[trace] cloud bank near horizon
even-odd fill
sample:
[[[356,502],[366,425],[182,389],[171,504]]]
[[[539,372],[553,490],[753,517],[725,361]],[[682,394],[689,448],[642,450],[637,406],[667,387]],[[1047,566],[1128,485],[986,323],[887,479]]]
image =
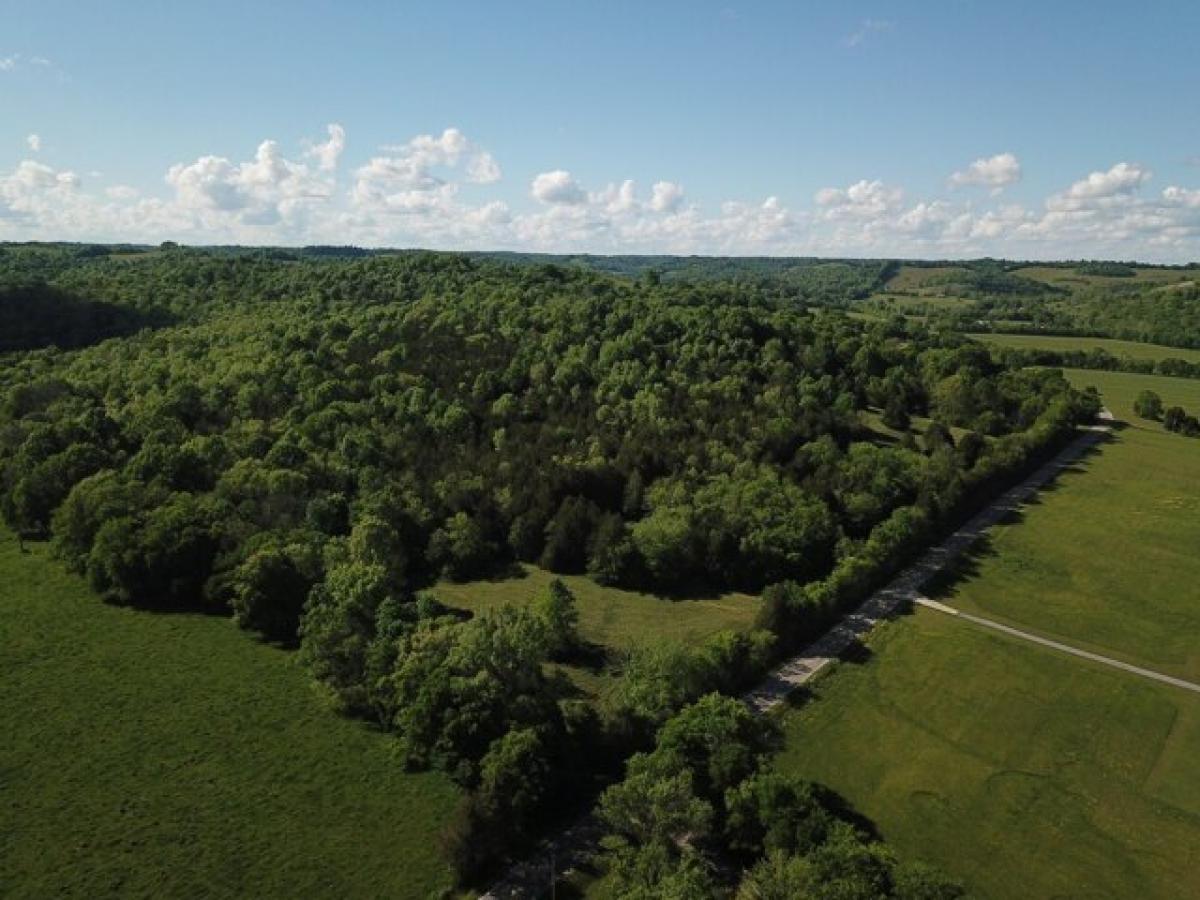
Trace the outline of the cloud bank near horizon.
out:
[[[944,196],[913,196],[901,186],[866,177],[848,185],[823,187],[804,206],[791,206],[776,196],[729,199],[709,209],[692,200],[681,183],[665,178],[645,188],[628,179],[597,185],[582,184],[568,169],[550,168],[531,177],[521,209],[486,194],[504,178],[501,162],[457,127],[386,146],[357,166],[342,165],[349,138],[343,126],[330,123],[323,139],[306,141],[292,154],[268,138],[242,162],[210,154],[166,167],[163,192],[149,196],[127,185],[91,186],[89,178],[29,157],[0,174],[0,240],[55,240],[269,244],[355,244],[365,246],[419,246],[440,249],[506,249],[552,252],[955,257],[990,255],[1024,258],[1111,258],[1182,262],[1200,259],[1200,188],[1171,184],[1155,191],[1152,172],[1139,162],[1117,161],[1107,169],[1085,173],[1032,207],[1004,200],[1005,190],[1023,178],[1022,164],[1011,151],[974,159],[946,177]],[[37,155],[42,139],[30,134],[26,150]]]

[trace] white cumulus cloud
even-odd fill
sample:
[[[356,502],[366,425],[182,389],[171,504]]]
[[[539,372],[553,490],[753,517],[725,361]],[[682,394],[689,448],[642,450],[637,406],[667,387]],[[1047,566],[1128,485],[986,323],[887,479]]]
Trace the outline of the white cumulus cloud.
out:
[[[388,155],[374,157],[356,170],[351,196],[356,207],[365,212],[417,215],[435,214],[443,216],[456,210],[455,199],[462,181],[478,184],[490,184],[501,178],[500,167],[490,153],[473,143],[458,128],[446,128],[440,136],[418,135],[406,143],[383,148]]]
[[[588,196],[568,171],[559,169],[538,174],[533,180],[531,186],[531,194],[535,199],[544,204],[577,205],[585,202]]]
[[[999,189],[1019,181],[1022,173],[1020,164],[1016,156],[1008,151],[989,157],[976,159],[964,170],[954,172],[950,177],[951,186],[982,186]]]
[[[677,183],[665,181],[660,181],[653,184],[650,208],[657,212],[676,212],[683,203],[684,195],[683,188]]]
[[[876,218],[893,211],[902,203],[903,191],[898,188],[889,187],[879,180],[867,180],[863,179],[844,189],[830,187],[819,190],[814,199],[818,206],[823,208],[825,216],[830,219],[844,218],[859,219],[867,219]]]
[[[161,190],[143,192],[127,185],[86,185],[75,171],[28,158],[0,173],[0,240],[124,240],[154,243],[167,239],[201,243],[353,243],[366,246],[423,246],[438,249],[521,249],[557,252],[863,256],[1067,258],[1106,257],[1185,261],[1200,258],[1200,188],[1174,183],[1155,193],[1144,190],[1151,177],[1144,165],[1126,162],[1086,175],[1029,207],[995,201],[995,192],[1018,177],[1019,165],[1004,154],[978,159],[934,194],[909,198],[899,186],[869,179],[817,191],[808,207],[793,208],[781,194],[751,199],[734,197],[707,206],[691,200],[676,181],[663,179],[644,185],[618,177],[592,190],[561,167],[530,175],[528,196],[509,205],[485,188],[500,178],[500,166],[491,154],[454,127],[388,147],[357,165],[347,188],[338,190],[337,175],[348,145],[345,129],[330,124],[319,141],[303,142],[294,154],[273,140],[263,140],[246,160],[208,154],[168,167]],[[959,183],[991,188],[990,195],[952,192]]]
[[[1130,194],[1151,178],[1151,173],[1140,165],[1133,163],[1119,162],[1105,172],[1096,171],[1071,185],[1064,195],[1070,200],[1088,200],[1111,197],[1124,194]]]
[[[1167,203],[1180,205],[1185,207],[1200,208],[1200,190],[1196,190],[1188,189],[1176,186],[1169,186],[1162,191],[1163,198]]]
[[[327,126],[328,139],[324,142],[313,145],[308,151],[307,155],[315,159],[320,170],[325,171],[331,171],[336,169],[341,155],[345,147],[345,130],[340,124],[332,123]]]
[[[31,133],[26,137],[26,142],[30,150],[35,153],[41,151],[41,139],[39,135],[35,133]]]
[[[311,207],[327,205],[333,197],[334,183],[325,163],[335,164],[338,145],[345,137],[331,125],[330,141],[309,151],[317,165],[288,158],[275,140],[262,140],[251,160],[236,162],[221,156],[205,155],[189,163],[177,163],[168,169],[164,181],[174,189],[173,212],[190,218],[196,228],[215,230],[224,235],[255,234],[264,227],[279,226],[286,231],[299,229],[307,221]]]

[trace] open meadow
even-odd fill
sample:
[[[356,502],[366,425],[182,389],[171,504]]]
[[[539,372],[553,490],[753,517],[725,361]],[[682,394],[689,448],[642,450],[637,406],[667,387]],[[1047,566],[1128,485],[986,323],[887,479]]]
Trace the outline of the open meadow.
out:
[[[1200,881],[1200,777],[1194,763],[1200,752],[1200,696],[1025,644],[937,613],[920,610],[882,627],[868,641],[869,655],[864,663],[843,663],[815,684],[810,698],[785,714],[786,748],[777,761],[777,769],[828,784],[876,824],[884,839],[908,857],[925,859],[965,882],[972,896],[994,900],[1059,897],[1159,900],[1194,898]]]
[[[923,292],[931,290],[935,294],[940,293],[940,286],[950,277],[963,275],[967,271],[965,267],[953,264],[921,266],[904,264],[899,266],[896,272],[886,283],[885,289],[890,292]]]
[[[224,617],[150,613],[105,605],[38,544],[22,554],[12,533],[0,529],[0,722],[0,895],[11,898],[80,897],[366,897],[423,898],[450,885],[452,877],[438,850],[438,834],[459,793],[442,773],[406,774],[389,737],[331,713],[293,654],[253,641]]]
[[[1193,898],[1200,887],[1200,869],[1193,851],[1200,838],[1200,696],[997,635],[940,614],[921,610],[885,626],[870,639],[864,663],[841,665],[817,683],[810,698],[784,716],[789,739],[779,768],[826,783],[843,794],[903,852],[943,866],[981,897]],[[1200,494],[1200,444],[1133,416],[1132,403],[1140,390],[1154,389],[1170,404],[1200,408],[1200,381],[1069,369],[1067,375],[1077,388],[1095,384],[1123,427],[1012,521],[998,526],[955,573],[930,587],[930,595],[956,607],[1183,678],[1200,679]]]
[[[748,594],[733,592],[702,598],[667,598],[648,593],[603,586],[584,575],[558,575],[532,565],[522,565],[520,574],[505,578],[460,583],[441,581],[433,590],[440,601],[451,607],[481,613],[509,604],[523,606],[545,591],[553,579],[560,578],[575,596],[579,613],[579,633],[585,641],[613,650],[625,650],[657,639],[671,639],[686,643],[697,643],[722,629],[743,630],[751,627],[758,608],[758,599]]]
[[[583,575],[557,575],[536,566],[524,565],[510,577],[461,583],[442,581],[433,589],[437,598],[448,606],[478,614],[507,605],[524,606],[543,593],[554,578],[561,578],[575,597],[579,614],[579,633],[584,642],[599,651],[589,664],[561,665],[573,684],[587,695],[597,697],[610,682],[622,652],[666,640],[692,646],[721,630],[745,631],[751,628],[760,603],[755,596],[733,592],[709,597],[670,598],[642,592],[603,586]]]
[[[1196,273],[1190,270],[1145,266],[1139,266],[1132,269],[1133,275],[1119,276],[1080,273],[1075,267],[1032,265],[1014,269],[1013,274],[1023,277],[1046,282],[1056,286],[1070,288],[1103,285],[1119,285],[1125,283],[1136,283],[1152,285],[1162,285],[1193,281]]]
[[[1200,530],[1200,441],[1165,432],[1160,424],[1135,417],[1131,403],[1141,389],[1155,389],[1167,404],[1200,409],[1200,381],[1134,374],[1071,370],[1067,373],[1076,386],[1096,385],[1115,416],[1126,424],[1075,470],[1064,474],[1041,501],[1026,508],[1018,520],[996,527],[955,576],[930,586],[930,596],[951,605],[1172,675],[1200,681]]]

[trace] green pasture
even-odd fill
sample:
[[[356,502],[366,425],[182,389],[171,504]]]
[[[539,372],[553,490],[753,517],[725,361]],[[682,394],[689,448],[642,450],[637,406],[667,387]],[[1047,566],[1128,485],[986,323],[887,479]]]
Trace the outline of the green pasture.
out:
[[[605,689],[618,653],[665,639],[692,645],[722,630],[746,630],[751,627],[758,609],[758,598],[737,592],[706,597],[670,598],[600,585],[584,575],[556,575],[536,566],[524,565],[514,577],[465,583],[439,582],[433,593],[446,605],[478,614],[507,604],[524,605],[545,592],[550,581],[559,576],[574,594],[580,617],[579,630],[583,640],[604,652],[592,665],[563,666],[565,673],[586,695],[597,696]]]
[[[965,267],[955,265],[923,266],[901,265],[896,273],[884,286],[888,292],[917,292],[928,289],[931,281],[936,283],[932,286],[939,291],[945,286],[935,282],[948,276],[962,273],[966,271]]]
[[[1012,270],[1012,274],[1068,288],[1098,285],[1112,285],[1125,283],[1156,284],[1168,284],[1194,279],[1197,274],[1193,271],[1152,267],[1136,267],[1132,277],[1107,275],[1081,274],[1073,267],[1041,266],[1033,265]]]
[[[101,897],[360,897],[425,898],[450,884],[450,873],[440,858],[437,836],[459,795],[444,775],[406,773],[394,754],[393,739],[331,713],[292,654],[257,642],[226,618],[161,614],[106,606],[37,544],[22,554],[12,533],[0,530],[0,864],[0,895],[8,898]]]
[[[1132,402],[1142,388],[1158,390],[1167,405],[1178,403],[1191,410],[1200,410],[1200,381],[1121,373],[1069,370],[1068,375],[1077,386],[1095,385],[1123,425],[1097,450],[1057,481],[1013,521],[994,528],[954,574],[930,587],[930,595],[952,605],[1170,674],[1200,681],[1200,467],[1200,441],[1165,432],[1160,424],[1135,417]]]
[[[926,859],[965,881],[975,897],[992,898],[1191,898],[1200,890],[1200,782],[1200,696],[987,631],[942,614],[922,610],[884,626],[870,638],[862,662],[840,664],[783,716],[788,738],[779,768],[826,783],[847,797],[905,855]],[[955,606],[1172,674],[1200,681],[1200,442],[1178,436],[1132,415],[1133,400],[1142,389],[1155,389],[1167,403],[1200,410],[1200,381],[1068,369],[1075,386],[1096,385],[1122,425],[1106,443],[1058,479],[1016,518],[996,528],[957,570],[931,587],[931,594]]]
[[[939,613],[922,610],[886,625],[869,638],[865,662],[843,663],[814,685],[810,697],[783,714],[787,745],[775,764],[782,770],[822,782],[844,795],[904,857],[925,859],[965,882],[973,897],[997,900],[1064,898],[1179,900],[1196,897],[1200,879],[1200,773],[1200,696],[1000,636]]]

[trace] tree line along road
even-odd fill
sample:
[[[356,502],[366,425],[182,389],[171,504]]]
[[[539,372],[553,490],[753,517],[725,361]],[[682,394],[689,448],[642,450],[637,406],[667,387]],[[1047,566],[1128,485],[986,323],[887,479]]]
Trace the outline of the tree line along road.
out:
[[[920,593],[925,584],[975,544],[987,530],[1018,509],[1041,488],[1110,435],[1113,416],[1106,408],[1099,415],[1100,423],[1086,428],[1067,446],[1014,487],[1000,495],[958,529],[930,549],[813,643],[774,669],[758,686],[741,697],[757,714],[766,714],[781,705],[787,697],[832,663],[883,620],[915,604],[929,607],[932,603]],[[587,863],[604,833],[603,825],[590,813],[542,843],[536,853],[512,866],[479,900],[515,900],[540,896],[554,880]],[[973,622],[1085,658],[1196,691],[1200,686],[1084,651],[936,604],[936,608]]]

